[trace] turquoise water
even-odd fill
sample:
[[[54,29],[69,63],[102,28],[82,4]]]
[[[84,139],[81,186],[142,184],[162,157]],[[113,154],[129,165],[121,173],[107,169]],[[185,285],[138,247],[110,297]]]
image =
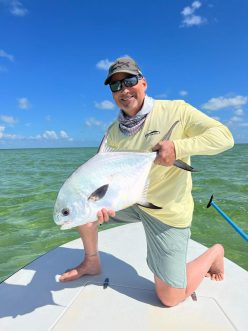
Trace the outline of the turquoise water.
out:
[[[73,149],[34,149],[12,150],[0,150],[0,281],[38,256],[63,243],[78,237],[76,230],[60,231],[53,221],[52,216],[54,202],[59,189],[67,177],[81,164],[91,157],[96,152],[96,148],[75,148]],[[192,164],[201,171],[193,175],[194,186],[193,193],[195,201],[195,210],[192,231],[192,238],[197,241],[209,246],[216,242],[221,242],[225,246],[226,256],[248,270],[248,245],[217,213],[213,208],[205,209],[211,194],[215,194],[215,202],[248,234],[248,174],[247,170],[248,154],[248,145],[237,145],[232,150],[213,157],[193,157]],[[102,228],[106,228],[105,224]]]

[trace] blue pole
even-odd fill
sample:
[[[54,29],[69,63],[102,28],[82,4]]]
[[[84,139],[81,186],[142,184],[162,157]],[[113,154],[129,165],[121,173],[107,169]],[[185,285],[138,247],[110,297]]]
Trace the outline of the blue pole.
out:
[[[240,228],[239,227],[235,222],[231,220],[231,218],[226,215],[221,209],[213,200],[213,195],[212,195],[207,206],[208,209],[211,206],[213,206],[219,213],[234,229],[241,237],[247,241],[248,241],[248,235]]]

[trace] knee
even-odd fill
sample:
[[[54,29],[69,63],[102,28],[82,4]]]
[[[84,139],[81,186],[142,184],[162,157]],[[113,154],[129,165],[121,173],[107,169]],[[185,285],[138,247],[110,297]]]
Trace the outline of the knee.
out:
[[[157,294],[158,297],[161,303],[166,307],[173,307],[179,304],[181,302],[175,299],[176,298],[172,298],[170,297],[165,295],[161,295]]]
[[[157,296],[162,304],[166,307],[173,307],[177,305],[185,299],[185,293],[184,289],[177,289],[169,288],[168,290],[162,289],[158,289],[157,287],[156,292]]]

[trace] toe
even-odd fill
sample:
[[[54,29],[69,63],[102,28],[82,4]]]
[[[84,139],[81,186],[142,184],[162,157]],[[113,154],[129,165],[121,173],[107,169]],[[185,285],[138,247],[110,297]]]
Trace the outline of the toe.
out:
[[[75,270],[71,270],[68,272],[66,272],[58,279],[62,282],[75,280],[75,279],[79,278],[78,272]]]

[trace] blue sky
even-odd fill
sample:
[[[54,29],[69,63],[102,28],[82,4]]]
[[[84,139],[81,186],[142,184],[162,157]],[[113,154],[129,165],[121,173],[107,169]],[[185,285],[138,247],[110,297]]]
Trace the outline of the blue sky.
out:
[[[183,99],[210,116],[218,119],[229,127],[234,136],[236,143],[248,143],[248,72],[247,68],[248,50],[248,2],[239,0],[220,1],[216,0],[192,1],[176,0],[132,1],[132,2],[68,0],[0,0],[0,148],[53,147],[66,147],[97,146],[109,124],[117,117],[118,110],[113,101],[109,88],[103,85],[108,66],[119,56],[129,55],[137,61],[148,82],[147,94],[158,99]]]

